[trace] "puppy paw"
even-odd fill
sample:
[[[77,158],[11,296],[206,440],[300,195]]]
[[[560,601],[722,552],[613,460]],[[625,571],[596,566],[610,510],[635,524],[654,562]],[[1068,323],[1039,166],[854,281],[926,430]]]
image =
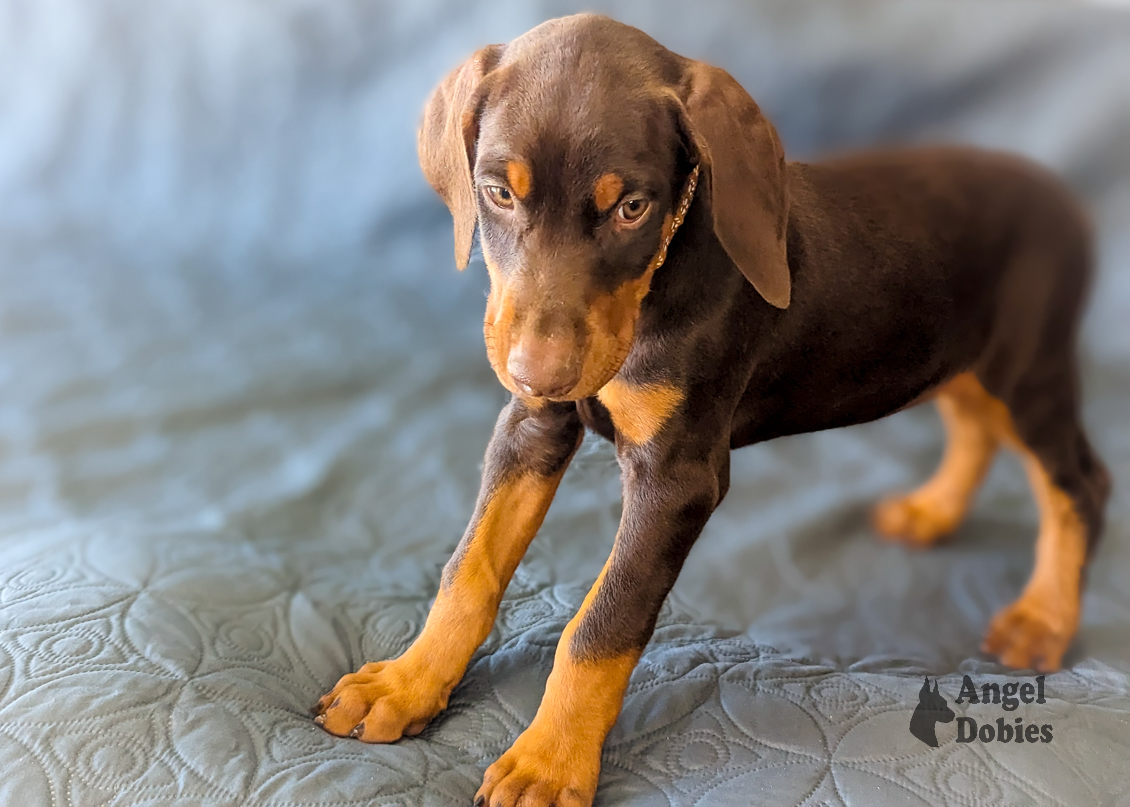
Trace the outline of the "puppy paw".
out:
[[[476,795],[475,807],[590,807],[596,791],[600,767],[601,743],[594,744],[582,738],[578,741],[572,740],[566,728],[556,731],[543,729],[535,720],[507,752],[486,770],[483,783]]]
[[[344,675],[331,691],[322,697],[314,708],[316,722],[332,735],[353,737],[370,743],[391,743],[402,737],[418,734],[437,713],[446,707],[452,686],[444,685],[409,662],[398,659],[365,664],[357,673]]]
[[[1060,668],[1062,659],[1075,634],[1078,618],[1078,602],[1050,602],[1038,595],[1026,594],[1015,602],[1001,610],[992,620],[982,643],[982,651],[997,656],[1004,665],[1018,669],[1034,669],[1041,672],[1053,672]]]
[[[960,523],[961,515],[929,499],[912,494],[884,500],[875,507],[873,514],[874,527],[883,537],[910,546],[923,548],[931,546],[952,532]]]

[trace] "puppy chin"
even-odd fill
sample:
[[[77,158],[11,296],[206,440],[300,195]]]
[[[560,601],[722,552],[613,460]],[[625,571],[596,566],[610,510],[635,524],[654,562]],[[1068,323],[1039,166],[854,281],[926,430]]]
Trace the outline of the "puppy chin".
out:
[[[632,346],[632,339],[624,343],[617,342],[612,352],[599,355],[587,352],[583,359],[583,369],[581,377],[571,389],[549,395],[539,394],[526,389],[514,379],[507,369],[508,358],[488,345],[488,358],[499,382],[511,393],[532,404],[536,405],[546,402],[574,402],[596,396],[602,388],[614,378],[623,366]]]

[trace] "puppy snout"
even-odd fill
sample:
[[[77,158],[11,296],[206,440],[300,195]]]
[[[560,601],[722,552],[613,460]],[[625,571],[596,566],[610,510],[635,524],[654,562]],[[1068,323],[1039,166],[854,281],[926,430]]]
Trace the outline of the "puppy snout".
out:
[[[538,397],[556,397],[568,393],[580,381],[581,367],[581,356],[574,339],[565,337],[536,337],[521,339],[511,350],[508,358],[507,369],[517,386],[526,394]]]

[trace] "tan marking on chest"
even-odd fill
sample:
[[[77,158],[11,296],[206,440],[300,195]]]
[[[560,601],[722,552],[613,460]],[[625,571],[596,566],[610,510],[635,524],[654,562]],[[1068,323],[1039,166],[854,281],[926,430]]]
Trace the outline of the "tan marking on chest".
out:
[[[614,378],[598,392],[598,399],[609,411],[616,430],[636,445],[644,444],[656,436],[684,399],[683,391],[669,384],[633,385],[618,378]]]
[[[603,213],[610,209],[615,202],[620,198],[624,186],[621,177],[613,173],[607,173],[600,176],[595,183],[593,193],[594,201],[598,210]]]
[[[512,160],[507,162],[507,179],[510,185],[510,189],[519,200],[525,199],[528,196],[532,186],[532,177],[529,167],[524,163],[518,160]]]

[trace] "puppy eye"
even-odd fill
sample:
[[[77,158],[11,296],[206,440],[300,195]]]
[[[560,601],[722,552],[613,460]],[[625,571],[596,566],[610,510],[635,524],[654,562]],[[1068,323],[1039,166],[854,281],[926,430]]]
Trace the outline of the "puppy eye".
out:
[[[617,212],[618,219],[622,222],[630,224],[634,223],[640,220],[649,209],[649,203],[646,199],[638,198],[633,198],[625,201],[619,208]]]
[[[488,185],[484,187],[485,192],[492,203],[498,207],[504,209],[511,209],[514,204],[513,195],[508,189],[500,186]]]

